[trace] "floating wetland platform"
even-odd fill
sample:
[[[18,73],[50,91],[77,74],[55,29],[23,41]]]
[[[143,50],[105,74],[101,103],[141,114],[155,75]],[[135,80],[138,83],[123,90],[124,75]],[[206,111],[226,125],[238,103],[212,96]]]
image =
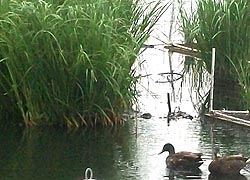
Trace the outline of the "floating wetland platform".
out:
[[[219,120],[235,124],[250,127],[250,115],[249,111],[238,111],[220,110],[214,110],[209,113],[206,113],[205,116],[208,119],[215,120]]]
[[[244,126],[249,127],[250,127],[250,114],[248,110],[246,111],[240,111],[220,110],[211,110],[213,109],[211,106],[210,111],[211,112],[204,114],[204,115],[206,119],[215,120],[220,120],[226,122]],[[188,56],[199,58],[199,50],[195,49],[192,44],[185,44],[171,43],[165,45],[164,48],[168,49],[170,54],[175,53],[173,52],[178,53]],[[214,56],[213,58],[212,56],[212,60],[215,63],[215,50],[213,50],[212,53]],[[214,64],[212,64],[212,69],[214,69],[215,64]],[[214,77],[214,71],[212,74],[212,80]],[[210,103],[213,103],[213,98],[212,98]],[[213,90],[213,86],[212,84],[212,88]],[[171,65],[171,60],[170,62]],[[170,58],[171,59],[171,55]]]

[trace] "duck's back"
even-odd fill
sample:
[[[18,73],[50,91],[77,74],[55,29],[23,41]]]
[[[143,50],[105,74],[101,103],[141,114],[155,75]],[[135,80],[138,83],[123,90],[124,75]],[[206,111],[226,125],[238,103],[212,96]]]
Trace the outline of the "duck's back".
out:
[[[218,174],[239,174],[241,169],[245,167],[246,165],[246,158],[245,158],[238,156],[229,156],[227,157],[222,157],[212,161],[209,165],[208,170],[211,172],[209,173]]]
[[[169,168],[176,169],[192,169],[197,168],[203,164],[203,161],[201,157],[202,155],[202,153],[195,153],[183,151],[170,155],[166,160],[167,165]]]

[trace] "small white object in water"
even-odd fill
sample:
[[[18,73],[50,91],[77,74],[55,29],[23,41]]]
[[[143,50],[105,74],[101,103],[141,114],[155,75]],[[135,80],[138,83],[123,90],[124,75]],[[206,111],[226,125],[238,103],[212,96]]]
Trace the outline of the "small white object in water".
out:
[[[85,171],[85,178],[82,180],[96,180],[91,177],[93,177],[93,173],[91,168],[87,168]]]

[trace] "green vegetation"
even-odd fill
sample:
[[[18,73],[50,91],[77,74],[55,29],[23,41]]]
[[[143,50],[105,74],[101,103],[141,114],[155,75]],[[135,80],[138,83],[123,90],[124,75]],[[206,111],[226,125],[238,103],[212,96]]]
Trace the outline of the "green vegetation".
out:
[[[210,0],[198,0],[196,9],[191,16],[186,12],[182,10],[181,12],[182,28],[187,43],[192,43],[194,47],[200,50],[200,54],[202,61],[194,62],[189,60],[186,63],[189,68],[193,67],[196,72],[201,72],[203,66],[210,72],[211,64],[211,50],[214,46],[216,50],[215,87],[215,108],[223,108],[228,107],[232,109],[250,109],[250,66],[249,62],[250,52],[250,0],[224,0],[220,1]]]
[[[137,0],[86,0],[34,1],[2,0],[0,5],[0,103],[1,120],[6,118],[10,121],[21,118],[26,126],[41,125],[55,125],[72,127],[115,124],[122,123],[122,114],[136,99],[136,91],[135,86],[137,79],[132,66],[138,55],[143,44],[149,36],[155,24],[167,7],[160,2],[146,5]]]

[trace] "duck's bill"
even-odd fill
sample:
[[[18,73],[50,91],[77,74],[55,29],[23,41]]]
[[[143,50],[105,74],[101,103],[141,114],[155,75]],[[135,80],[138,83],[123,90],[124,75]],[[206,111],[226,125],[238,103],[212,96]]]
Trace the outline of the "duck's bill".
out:
[[[158,152],[158,155],[162,154],[163,152],[162,150],[159,154]]]

